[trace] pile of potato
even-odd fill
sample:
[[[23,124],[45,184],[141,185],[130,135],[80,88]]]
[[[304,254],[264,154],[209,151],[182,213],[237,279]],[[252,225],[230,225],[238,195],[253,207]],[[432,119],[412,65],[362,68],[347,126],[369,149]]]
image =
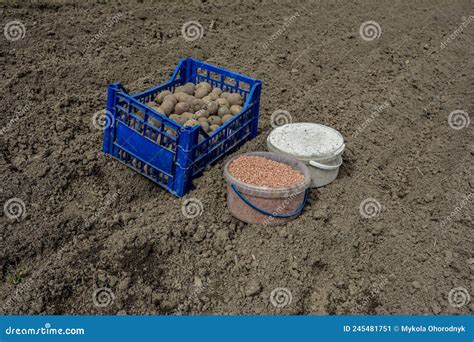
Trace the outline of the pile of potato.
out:
[[[176,122],[186,126],[200,125],[204,131],[209,133],[214,131],[238,114],[242,111],[243,99],[240,94],[224,92],[218,87],[212,87],[208,82],[202,82],[197,84],[191,83],[176,87],[174,93],[167,90],[161,92],[156,96],[155,101],[147,104]],[[151,123],[155,124],[153,119],[150,119]]]

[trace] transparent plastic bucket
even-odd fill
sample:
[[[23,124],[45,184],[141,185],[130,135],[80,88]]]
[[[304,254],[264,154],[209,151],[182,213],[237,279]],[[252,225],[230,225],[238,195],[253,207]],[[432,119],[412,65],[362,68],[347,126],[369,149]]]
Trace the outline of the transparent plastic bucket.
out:
[[[251,152],[238,155],[230,159],[226,164],[224,168],[224,175],[227,185],[227,205],[229,210],[233,216],[244,222],[252,224],[274,225],[283,224],[296,218],[301,212],[306,202],[308,189],[311,181],[310,173],[305,164],[292,157],[270,152]],[[228,170],[229,165],[235,160],[243,156],[257,156],[262,157],[282,163],[287,164],[304,175],[305,180],[291,187],[275,188],[258,186],[242,182],[234,177]]]

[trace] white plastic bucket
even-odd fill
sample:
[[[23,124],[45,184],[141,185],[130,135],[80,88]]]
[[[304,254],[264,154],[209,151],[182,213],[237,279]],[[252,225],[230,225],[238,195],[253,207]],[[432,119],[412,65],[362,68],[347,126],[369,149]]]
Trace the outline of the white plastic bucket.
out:
[[[342,161],[342,155],[345,148],[344,139],[342,135],[336,130],[330,127],[314,123],[291,123],[275,128],[269,135],[267,139],[268,150],[275,153],[279,153],[289,155],[299,160],[307,165],[311,176],[311,187],[322,187],[332,182],[337,178]]]

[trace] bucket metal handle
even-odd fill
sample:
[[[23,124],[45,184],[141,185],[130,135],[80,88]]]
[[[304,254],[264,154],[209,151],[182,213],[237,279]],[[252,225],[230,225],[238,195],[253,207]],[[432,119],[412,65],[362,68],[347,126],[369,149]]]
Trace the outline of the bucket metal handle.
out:
[[[300,207],[291,213],[287,214],[277,214],[269,212],[256,206],[252,203],[236,188],[235,184],[231,184],[231,187],[241,200],[253,209],[265,215],[275,218],[289,218],[300,214],[306,204],[308,196],[308,189],[305,190],[304,199]]]
[[[339,162],[337,165],[330,165],[324,164],[311,160],[309,162],[310,165],[314,167],[316,167],[323,170],[332,171],[338,169],[342,164],[342,158],[340,155],[338,156]]]

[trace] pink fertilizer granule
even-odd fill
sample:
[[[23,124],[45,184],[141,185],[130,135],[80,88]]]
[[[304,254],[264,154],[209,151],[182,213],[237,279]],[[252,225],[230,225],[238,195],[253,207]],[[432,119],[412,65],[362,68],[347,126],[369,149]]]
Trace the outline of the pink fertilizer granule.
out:
[[[234,177],[243,182],[249,184],[274,188],[292,187],[293,186],[304,181],[304,175],[290,166],[286,164],[274,161],[263,157],[255,156],[242,156],[233,161],[229,166],[229,171]]]

